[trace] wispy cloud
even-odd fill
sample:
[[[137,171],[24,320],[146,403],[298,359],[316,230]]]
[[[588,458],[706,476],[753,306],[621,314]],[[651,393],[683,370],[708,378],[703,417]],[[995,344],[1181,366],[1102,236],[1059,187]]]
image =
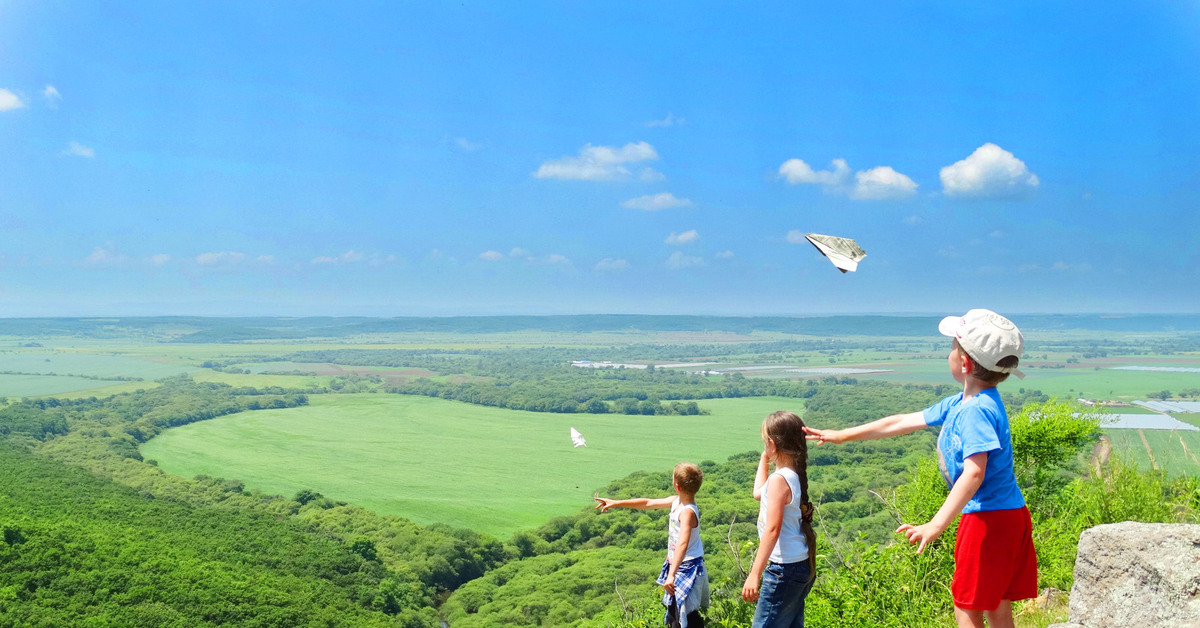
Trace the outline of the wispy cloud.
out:
[[[649,128],[660,127],[682,126],[688,124],[688,121],[682,117],[674,116],[674,114],[669,112],[666,117],[660,120],[652,120],[645,123],[645,126]]]
[[[676,251],[666,260],[666,267],[673,269],[681,269],[703,265],[704,263],[700,257],[686,255],[680,251]]]
[[[700,234],[695,230],[690,230],[677,234],[673,231],[664,241],[665,243],[671,245],[683,245],[694,241],[698,239]]]
[[[799,230],[790,230],[786,237],[787,242],[794,244],[799,244],[807,242],[806,234]]]
[[[146,261],[155,266],[162,266],[170,262],[171,256],[165,253],[160,253],[158,254],[154,254],[148,257]]]
[[[482,253],[478,256],[480,260],[492,262],[504,260],[505,256],[501,253],[497,251],[493,250],[489,250]]]
[[[352,264],[365,261],[368,257],[363,253],[352,249],[336,256],[319,256],[315,257],[311,260],[311,264],[318,265]]]
[[[961,198],[1005,198],[1012,199],[1025,197],[1033,193],[1040,185],[1040,179],[1029,170],[1025,163],[994,143],[985,143],[966,158],[940,170],[940,178],[946,195]]]
[[[721,252],[716,253],[714,257],[718,259],[730,259],[736,256],[732,250],[719,251]]]
[[[0,111],[5,111],[17,109],[25,106],[25,103],[14,93],[4,88],[0,88]]]
[[[902,220],[903,224],[910,226],[914,226],[924,223],[923,219],[919,216],[915,215],[912,215],[907,217]]]
[[[691,200],[678,198],[668,192],[664,192],[651,195],[646,195],[628,200],[621,203],[621,207],[646,211],[656,211],[673,208],[682,207],[688,207],[692,205]]]
[[[453,139],[453,144],[463,151],[466,152],[473,152],[482,148],[484,144],[470,141],[463,137],[458,137]]]
[[[195,258],[196,263],[202,266],[212,267],[219,266],[230,266],[237,265],[245,259],[246,255],[240,252],[224,251],[218,252],[208,252],[200,254]]]
[[[532,175],[537,178],[550,178],[568,180],[581,180],[604,181],[624,179],[632,175],[626,164],[658,159],[658,155],[652,146],[646,142],[630,143],[620,148],[605,146],[584,145],[577,156],[568,156],[544,162]],[[641,177],[645,181],[647,176],[644,171]],[[651,176],[659,174],[650,169]]]
[[[86,158],[93,158],[95,155],[95,150],[87,146],[83,145],[76,141],[70,141],[66,148],[61,151],[61,155],[74,156]]]
[[[128,261],[128,256],[118,251],[110,244],[95,247],[91,253],[82,261],[85,266],[101,267],[105,267],[123,264]]]
[[[628,269],[630,263],[624,259],[604,258],[597,263],[595,267],[596,271],[622,271]]]
[[[545,259],[545,264],[552,266],[570,266],[571,264],[570,259],[563,255],[559,254],[550,254]]]
[[[57,89],[53,86],[48,84],[41,92],[45,100],[48,107],[53,109],[57,108],[62,99],[61,95]]]

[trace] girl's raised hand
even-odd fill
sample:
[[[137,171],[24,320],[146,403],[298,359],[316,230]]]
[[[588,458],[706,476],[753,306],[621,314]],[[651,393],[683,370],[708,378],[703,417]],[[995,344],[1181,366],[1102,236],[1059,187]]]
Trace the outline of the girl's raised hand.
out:
[[[606,498],[598,497],[598,496],[593,499],[598,502],[595,507],[595,508],[601,512],[606,512],[610,508],[611,508],[616,500]]]

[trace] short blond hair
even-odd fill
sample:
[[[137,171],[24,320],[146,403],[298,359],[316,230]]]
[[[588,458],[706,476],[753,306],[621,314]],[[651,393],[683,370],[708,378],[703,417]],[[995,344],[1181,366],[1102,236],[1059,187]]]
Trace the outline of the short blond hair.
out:
[[[674,484],[678,485],[680,490],[689,494],[695,494],[701,486],[703,481],[703,471],[696,465],[689,462],[681,462],[674,467],[672,476]]]

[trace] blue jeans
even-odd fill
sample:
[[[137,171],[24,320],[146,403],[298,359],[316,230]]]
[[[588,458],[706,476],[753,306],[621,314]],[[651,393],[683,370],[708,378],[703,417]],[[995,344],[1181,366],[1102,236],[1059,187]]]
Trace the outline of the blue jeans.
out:
[[[763,574],[759,597],[752,623],[752,628],[803,628],[805,600],[813,584],[810,578],[811,573],[808,560],[784,564],[770,562]]]

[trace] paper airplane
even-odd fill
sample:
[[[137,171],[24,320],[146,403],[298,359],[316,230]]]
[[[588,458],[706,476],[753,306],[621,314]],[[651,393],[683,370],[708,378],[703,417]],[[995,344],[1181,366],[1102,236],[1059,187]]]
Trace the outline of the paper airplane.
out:
[[[572,427],[570,430],[570,435],[575,447],[586,446],[586,442],[583,436],[576,429]]]
[[[843,273],[856,270],[859,261],[866,257],[865,251],[852,239],[812,233],[808,233],[805,237]]]

